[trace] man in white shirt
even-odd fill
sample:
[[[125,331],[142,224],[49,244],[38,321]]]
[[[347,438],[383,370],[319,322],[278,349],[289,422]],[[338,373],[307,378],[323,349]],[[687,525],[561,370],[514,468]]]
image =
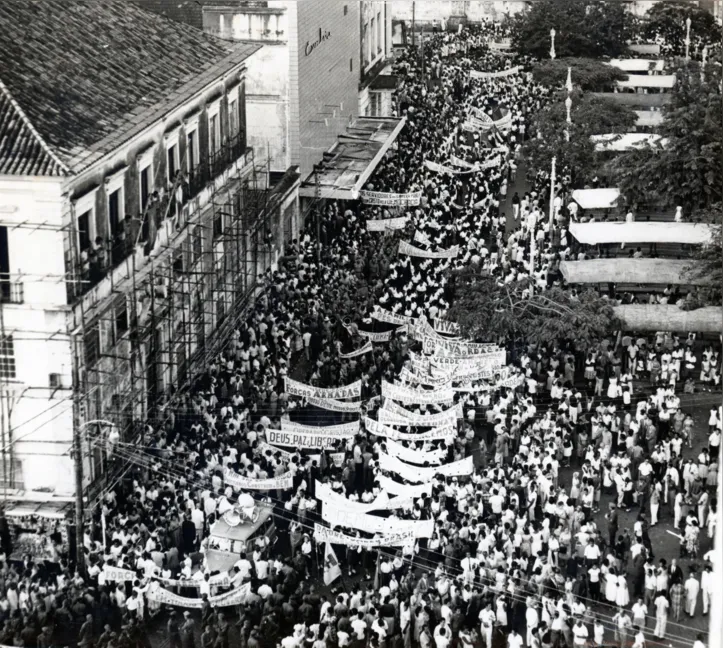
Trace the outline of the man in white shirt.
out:
[[[492,648],[492,635],[494,624],[496,617],[491,605],[488,603],[486,607],[479,613],[479,618],[481,625],[480,633],[483,639],[486,648]]]
[[[572,629],[574,646],[585,646],[588,636],[588,631],[586,627],[582,624],[582,620],[578,618],[576,623]]]

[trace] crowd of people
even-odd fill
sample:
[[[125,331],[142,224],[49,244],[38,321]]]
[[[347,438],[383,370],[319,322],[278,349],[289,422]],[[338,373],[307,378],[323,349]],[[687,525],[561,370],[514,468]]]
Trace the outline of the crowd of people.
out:
[[[609,640],[642,647],[653,637],[691,646],[697,640],[684,622],[699,611],[709,612],[712,580],[710,547],[718,515],[715,493],[721,432],[721,409],[711,409],[706,446],[693,458],[695,422],[681,406],[679,381],[718,388],[719,350],[669,335],[602,341],[587,353],[555,344],[526,349],[507,370],[468,382],[453,398],[462,411],[452,436],[400,444],[449,465],[473,457],[475,470],[447,476],[437,474],[389,513],[391,521],[432,521],[433,533],[390,547],[368,548],[368,533],[345,529],[359,544],[335,545],[343,574],[330,591],[319,583],[329,565],[313,531],[323,520],[317,482],[354,505],[375,502],[394,481],[403,494],[415,488],[381,465],[394,444],[364,425],[383,409],[382,384],[433,385],[410,361],[417,348],[413,331],[373,320],[375,305],[399,318],[443,318],[455,297],[449,270],[477,263],[502,282],[531,276],[543,286],[555,281],[554,262],[567,245],[564,216],[550,226],[543,214],[548,191],[544,172],[533,177],[530,192],[513,205],[514,227],[499,210],[534,115],[552,94],[521,71],[498,77],[474,77],[469,71],[503,71],[519,61],[490,51],[484,31],[436,35],[425,41],[423,60],[413,50],[397,58],[398,108],[408,119],[395,152],[381,163],[367,188],[392,193],[423,192],[419,206],[394,211],[409,218],[406,228],[381,234],[367,231],[366,221],[392,217],[390,209],[331,201],[322,207],[318,239],[310,228],[287,249],[278,269],[264,274],[262,295],[193,389],[146,426],[141,448],[110,439],[105,446],[111,460],[134,465],[125,482],[107,487],[84,535],[86,579],[61,557],[58,569],[26,560],[18,565],[3,555],[0,644],[42,647],[69,645],[103,648],[150,645],[149,629],[164,606],[159,589],[197,600],[200,613],[175,606],[162,622],[172,647],[227,648],[232,640],[250,648],[446,647],[492,648],[504,633],[508,648],[600,645]],[[292,475],[292,488],[256,492],[254,505],[273,507],[280,545],[267,536],[256,536],[220,582],[209,563],[209,529],[240,509],[239,491],[225,480],[226,470],[251,481]],[[270,445],[265,431],[291,423],[321,426],[362,418],[358,433],[319,453]],[[287,393],[284,379],[293,376],[319,388],[360,383],[361,414],[323,410]],[[658,557],[648,531],[663,519],[680,532],[680,557]],[[464,126],[471,111],[511,116],[502,136],[469,131]],[[432,254],[460,246],[457,258],[441,259],[396,254],[403,239]],[[249,586],[241,606],[213,607],[214,596]],[[368,332],[389,333],[389,341],[356,356]],[[413,416],[444,412],[449,404],[412,406]],[[465,161],[454,174],[435,171],[427,162],[449,166],[452,158]],[[631,530],[620,519],[633,508],[636,512]],[[537,242],[537,257],[530,258],[530,230]]]

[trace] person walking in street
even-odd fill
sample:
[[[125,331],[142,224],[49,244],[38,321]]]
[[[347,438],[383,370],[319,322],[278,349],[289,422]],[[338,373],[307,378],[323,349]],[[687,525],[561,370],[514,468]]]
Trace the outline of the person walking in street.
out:
[[[684,586],[686,597],[686,611],[690,617],[694,617],[698,595],[700,590],[700,583],[695,576],[695,569],[691,569],[689,577],[686,581]]]
[[[663,639],[665,636],[669,606],[669,602],[666,596],[662,593],[660,593],[655,600],[656,618],[656,623],[654,633],[655,638],[659,639]]]

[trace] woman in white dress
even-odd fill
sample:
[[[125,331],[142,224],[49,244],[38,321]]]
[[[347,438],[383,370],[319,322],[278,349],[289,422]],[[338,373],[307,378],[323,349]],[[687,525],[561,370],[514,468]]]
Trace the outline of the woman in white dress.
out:
[[[617,596],[617,585],[618,579],[614,569],[610,568],[608,572],[605,576],[605,597],[609,604],[616,604]]]
[[[627,581],[625,576],[626,575],[622,574],[617,577],[616,600],[617,605],[624,608],[627,607],[630,601]]]

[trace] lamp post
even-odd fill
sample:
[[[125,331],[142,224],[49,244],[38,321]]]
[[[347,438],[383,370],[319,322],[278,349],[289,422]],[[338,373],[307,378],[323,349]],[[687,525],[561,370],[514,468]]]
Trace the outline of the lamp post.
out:
[[[690,16],[686,18],[685,24],[686,26],[685,49],[685,56],[686,62],[690,60],[689,54],[690,48],[690,30],[692,22]]]
[[[700,80],[702,84],[705,79],[705,69],[707,61],[708,51],[707,45],[702,48],[702,58],[700,72]]]
[[[556,32],[554,28],[553,27],[550,31],[551,44],[550,53],[550,58],[554,60],[556,58],[555,45],[555,38]]]
[[[555,194],[556,176],[556,157],[553,156],[551,166],[551,188],[550,193],[549,216],[549,224],[552,229],[554,218],[554,212],[555,214],[554,205]]]
[[[568,67],[568,73],[565,87],[567,91],[568,95],[565,101],[566,113],[566,124],[567,124],[565,132],[566,141],[569,142],[570,140],[570,133],[569,128],[571,124],[571,114],[572,100],[570,95],[573,88],[571,78],[571,67]]]

